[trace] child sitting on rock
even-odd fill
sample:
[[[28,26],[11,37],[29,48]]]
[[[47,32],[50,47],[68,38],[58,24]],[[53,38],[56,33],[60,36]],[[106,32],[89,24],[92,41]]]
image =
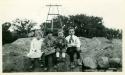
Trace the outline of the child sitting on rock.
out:
[[[55,38],[53,37],[53,33],[51,31],[47,33],[47,37],[46,35],[44,42],[45,48],[46,55],[47,54],[51,53],[52,50],[54,50],[54,44]]]
[[[74,63],[75,61],[74,56],[76,53],[77,57],[77,61],[78,65],[82,65],[80,57],[80,53],[81,49],[80,50],[81,43],[79,37],[78,38],[75,34],[75,29],[71,27],[69,30],[69,36],[66,37],[66,39],[68,43],[67,46],[68,44],[67,53],[70,57],[71,67],[72,68],[76,67],[75,66]]]
[[[49,58],[51,54],[52,59],[55,51],[54,45],[55,37],[54,39],[53,34],[50,30],[50,32],[48,32],[46,38],[45,36],[44,45],[44,50],[46,55],[45,58],[45,70],[46,70],[50,69],[48,68],[49,66],[49,62],[50,64],[49,59]],[[51,60],[54,61],[53,59]]]
[[[43,35],[42,30],[41,32],[38,28],[36,31],[35,29],[35,37],[32,39],[29,53],[27,54],[27,58],[28,56],[31,60],[31,64],[33,64],[29,67],[32,69],[34,69],[36,64],[35,65],[36,60],[38,63],[41,58],[44,52],[41,48],[43,44],[43,37],[42,39]],[[37,65],[38,65],[38,64],[37,63]]]
[[[63,33],[63,30],[58,30],[58,36],[56,40],[55,39],[55,44],[56,54],[57,62],[61,60],[64,61],[65,61],[66,53],[66,49],[67,45],[66,40]]]

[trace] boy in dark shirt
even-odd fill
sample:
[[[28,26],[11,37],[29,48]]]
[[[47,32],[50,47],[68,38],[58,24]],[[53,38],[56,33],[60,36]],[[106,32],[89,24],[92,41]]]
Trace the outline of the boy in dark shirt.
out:
[[[66,53],[67,43],[63,33],[63,30],[58,30],[58,36],[56,40],[55,39],[55,44],[56,54],[57,62],[60,61],[60,60],[65,61]]]

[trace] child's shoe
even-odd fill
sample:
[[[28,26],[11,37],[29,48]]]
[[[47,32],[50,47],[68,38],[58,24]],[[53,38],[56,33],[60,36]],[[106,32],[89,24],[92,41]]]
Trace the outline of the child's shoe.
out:
[[[75,68],[74,62],[71,62],[70,66],[71,68]]]
[[[34,68],[35,67],[31,66],[29,68],[30,71],[34,70]]]
[[[57,65],[55,65],[54,68],[57,69]]]
[[[78,66],[82,66],[82,63],[80,59],[77,59],[77,62]]]
[[[41,69],[44,65],[42,64],[40,64]]]
[[[47,71],[47,67],[44,67],[44,71]]]

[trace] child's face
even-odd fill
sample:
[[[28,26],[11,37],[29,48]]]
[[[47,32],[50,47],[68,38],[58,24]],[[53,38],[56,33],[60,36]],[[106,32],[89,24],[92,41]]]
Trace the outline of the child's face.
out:
[[[74,35],[75,33],[74,29],[70,29],[69,31],[69,35]]]
[[[49,33],[48,35],[48,39],[49,37],[51,39],[52,37],[52,33]]]
[[[58,37],[63,37],[64,36],[63,32],[58,32]]]
[[[39,34],[37,34],[36,37],[38,40],[42,38],[43,37]]]
[[[38,40],[42,38],[42,31],[41,33],[38,31],[36,31],[36,37]]]

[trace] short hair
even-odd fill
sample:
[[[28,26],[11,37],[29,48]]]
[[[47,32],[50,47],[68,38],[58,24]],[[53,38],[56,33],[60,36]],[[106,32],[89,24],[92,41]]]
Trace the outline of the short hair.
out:
[[[70,27],[69,30],[71,29],[75,30],[75,28],[74,27]]]
[[[58,34],[60,32],[64,32],[63,29],[58,29]]]

